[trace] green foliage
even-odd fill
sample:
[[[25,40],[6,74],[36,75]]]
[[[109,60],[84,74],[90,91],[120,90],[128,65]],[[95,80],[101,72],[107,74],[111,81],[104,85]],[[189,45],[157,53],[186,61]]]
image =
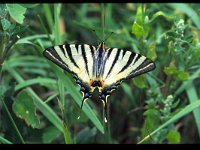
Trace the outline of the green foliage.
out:
[[[27,125],[31,125],[33,129],[34,128],[38,128],[40,127],[40,123],[38,117],[37,117],[34,103],[32,97],[25,92],[26,91],[21,91],[16,97],[16,99],[14,103],[13,104],[13,111],[17,114],[15,115],[24,120],[25,120],[25,121]]]
[[[167,135],[167,139],[169,144],[179,144],[181,139],[180,133],[176,131],[172,131],[174,130],[170,131]]]
[[[10,15],[17,23],[22,24],[25,16],[24,15],[26,11],[26,10],[27,9],[22,6],[18,4],[6,4],[6,7]]]
[[[199,143],[200,131],[200,102],[199,98],[200,84],[199,80],[200,72],[200,43],[199,4],[170,3],[166,4],[136,4],[132,3],[126,4],[70,4],[0,4],[0,126],[0,143],[12,144],[13,143],[64,143],[68,144],[93,143],[166,143],[172,144],[187,143]],[[42,52],[48,47],[55,45],[66,43],[74,43],[98,45],[98,40],[92,30],[96,30],[98,37],[105,37],[111,32],[115,32],[106,41],[106,47],[116,47],[134,51],[148,57],[156,63],[156,68],[154,71],[125,82],[109,97],[109,121],[107,125],[103,124],[102,115],[102,103],[98,101],[98,93],[95,91],[92,98],[85,103],[81,111],[80,107],[82,96],[70,73],[65,73],[58,67],[43,57]],[[79,120],[76,117],[81,116]]]
[[[178,70],[175,65],[171,63],[169,67],[165,67],[164,70],[164,72],[168,75],[172,75],[183,81],[188,79],[189,77],[189,76],[188,72],[186,72],[182,70]]]

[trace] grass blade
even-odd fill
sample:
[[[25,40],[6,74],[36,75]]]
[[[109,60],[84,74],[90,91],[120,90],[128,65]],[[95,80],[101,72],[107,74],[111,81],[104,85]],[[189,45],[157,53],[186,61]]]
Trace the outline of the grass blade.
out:
[[[36,84],[56,84],[56,81],[50,78],[36,78],[34,79],[26,80],[25,82],[19,83],[19,84],[15,86],[15,91],[19,90],[26,87]]]
[[[188,84],[186,92],[190,102],[191,103],[195,102],[198,98],[196,90],[192,82],[192,81]],[[199,121],[200,115],[200,108],[198,108],[193,111],[193,112],[197,127],[199,135],[200,138],[200,119]]]
[[[0,143],[7,144],[13,144],[13,143],[1,136],[0,137]]]

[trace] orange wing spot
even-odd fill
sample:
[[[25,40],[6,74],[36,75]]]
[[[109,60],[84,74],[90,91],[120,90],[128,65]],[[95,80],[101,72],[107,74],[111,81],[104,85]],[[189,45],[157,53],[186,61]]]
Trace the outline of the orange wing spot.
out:
[[[101,86],[102,87],[104,87],[105,83],[104,80],[100,80]]]
[[[89,84],[91,87],[96,87],[100,88],[104,86],[105,84],[104,80],[94,80],[90,79]]]
[[[95,80],[90,79],[89,83],[90,87],[94,81]]]

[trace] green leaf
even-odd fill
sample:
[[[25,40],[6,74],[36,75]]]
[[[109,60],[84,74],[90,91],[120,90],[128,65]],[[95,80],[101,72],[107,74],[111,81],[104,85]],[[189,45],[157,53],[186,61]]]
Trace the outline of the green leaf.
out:
[[[13,104],[13,110],[18,117],[24,119],[27,124],[32,126],[34,128],[38,128],[40,127],[40,123],[39,120],[36,115],[36,109],[33,101],[33,97],[26,92],[25,91],[21,91],[17,96],[15,102]]]
[[[14,20],[20,24],[22,24],[25,16],[24,15],[26,11],[27,8],[22,7],[20,4],[6,4],[6,6],[8,10],[10,15]]]
[[[169,144],[179,144],[180,142],[181,137],[179,132],[174,130],[173,130],[169,131],[169,133],[167,135],[167,139]]]
[[[137,86],[138,88],[142,88],[141,89],[146,87],[146,85],[145,80],[146,82],[144,75],[139,75],[141,76],[138,76],[134,78],[133,77],[133,82],[135,86]]]
[[[137,9],[136,17],[135,22],[137,22],[139,24],[143,24],[144,18],[142,7],[142,5],[140,5]]]
[[[177,68],[176,67],[172,62],[169,67],[164,67],[164,72],[168,75],[173,75],[177,74]]]
[[[157,57],[156,50],[156,43],[151,43],[153,44],[150,44],[148,48],[147,57],[154,61],[155,61]]]
[[[169,20],[173,19],[172,18],[172,17],[167,15],[163,12],[161,11],[159,11],[155,13],[149,21],[150,22],[154,21],[157,17],[162,16],[166,19]]]
[[[140,25],[136,22],[135,21],[132,27],[132,33],[136,35],[137,38],[139,38],[144,35],[145,35],[145,31],[143,27],[143,26]]]
[[[183,81],[186,80],[188,80],[189,76],[189,73],[182,70],[177,70],[176,66],[172,63],[171,63],[169,67],[165,67],[164,70],[164,72],[168,75],[173,75],[177,77],[179,79]]]
[[[11,24],[7,19],[3,18],[2,17],[1,22],[2,26],[4,31],[9,29],[11,25]]]
[[[189,73],[181,70],[182,71],[178,71],[177,73],[177,77],[181,80],[183,81],[188,80],[189,76]]]

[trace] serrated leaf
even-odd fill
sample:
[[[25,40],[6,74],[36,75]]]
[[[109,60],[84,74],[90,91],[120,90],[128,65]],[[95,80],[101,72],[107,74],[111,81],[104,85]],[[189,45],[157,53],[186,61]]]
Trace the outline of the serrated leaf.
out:
[[[169,144],[179,144],[180,142],[181,137],[179,132],[174,130],[173,130],[169,131],[169,133],[167,135],[167,139]]]
[[[13,110],[14,112],[18,117],[24,119],[27,124],[32,126],[32,128],[38,128],[40,127],[40,123],[39,120],[36,115],[36,109],[33,101],[33,97],[28,94],[27,92],[23,91],[21,91],[17,96],[15,102],[13,104]]]
[[[139,38],[144,35],[145,35],[145,31],[143,27],[143,26],[140,25],[136,22],[135,21],[132,27],[132,33],[136,35],[137,38]]]
[[[25,16],[24,15],[26,11],[27,8],[25,8],[18,4],[6,4],[6,6],[10,15],[14,20],[20,24],[22,24]]]
[[[145,88],[146,86],[145,79],[143,75],[140,75],[140,76],[133,78],[134,85],[138,87],[139,88]]]
[[[11,24],[7,19],[3,18],[1,20],[2,27],[4,31],[10,28]]]

